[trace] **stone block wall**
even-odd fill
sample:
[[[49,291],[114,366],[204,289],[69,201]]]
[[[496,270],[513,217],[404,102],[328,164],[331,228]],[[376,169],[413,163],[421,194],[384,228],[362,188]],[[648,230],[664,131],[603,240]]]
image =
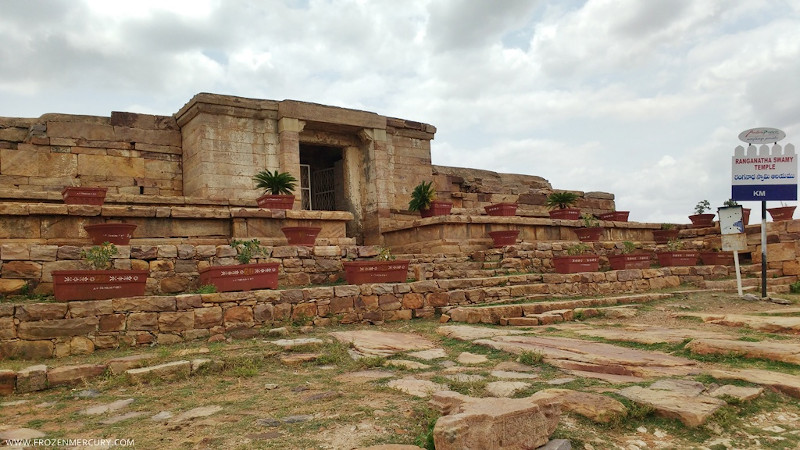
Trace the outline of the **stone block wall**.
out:
[[[321,286],[293,289],[207,294],[190,294],[57,303],[0,304],[0,358],[45,358],[90,353],[97,349],[156,344],[167,344],[196,339],[207,339],[216,335],[257,336],[260,328],[278,323],[293,321],[318,325],[343,324],[359,322],[375,323],[433,316],[440,307],[479,304],[538,295],[589,295],[625,292],[629,293],[676,287],[688,280],[702,279],[710,274],[710,269],[679,267],[575,274],[526,274],[479,278],[428,280],[407,283]]]
[[[46,114],[37,119],[16,119],[0,118],[0,188],[16,188],[25,191],[61,191],[63,187],[73,185],[110,187],[109,192],[123,194],[176,196],[182,195],[183,187],[181,131],[172,117],[118,112],[112,112],[111,117],[104,117]]]

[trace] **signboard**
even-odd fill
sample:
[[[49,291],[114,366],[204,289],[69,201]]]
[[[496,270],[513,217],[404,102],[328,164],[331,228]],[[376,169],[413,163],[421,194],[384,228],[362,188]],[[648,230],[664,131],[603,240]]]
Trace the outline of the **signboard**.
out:
[[[784,149],[779,144],[774,144],[771,149],[763,144],[758,147],[751,145],[745,150],[742,146],[737,146],[732,161],[732,193],[731,198],[738,201],[790,201],[797,200],[797,158],[793,144],[787,144]],[[747,142],[773,142],[784,138],[785,134],[780,130],[769,128],[758,128],[743,131],[738,137]]]
[[[738,135],[739,139],[750,144],[761,144],[776,143],[781,140],[787,135],[781,130],[773,128],[759,127],[761,128],[754,128],[743,131]]]
[[[721,234],[723,235],[744,233],[743,214],[743,208],[739,205],[735,205],[737,206],[723,207],[718,208],[718,212]]]

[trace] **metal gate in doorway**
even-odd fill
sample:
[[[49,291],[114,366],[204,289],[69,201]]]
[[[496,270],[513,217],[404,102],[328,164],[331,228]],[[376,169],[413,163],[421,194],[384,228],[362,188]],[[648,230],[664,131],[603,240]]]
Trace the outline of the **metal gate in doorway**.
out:
[[[305,164],[301,164],[301,188],[302,208],[306,210],[324,210],[331,211],[335,210],[335,183],[334,168],[329,168],[312,171],[310,166]]]

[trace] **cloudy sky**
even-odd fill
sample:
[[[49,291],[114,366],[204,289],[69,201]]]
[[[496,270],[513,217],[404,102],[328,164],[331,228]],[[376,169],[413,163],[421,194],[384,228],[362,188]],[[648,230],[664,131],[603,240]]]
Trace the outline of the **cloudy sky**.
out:
[[[731,158],[740,130],[767,125],[787,132],[787,141],[800,146],[800,4],[795,0],[285,0],[135,0],[4,0],[0,5],[0,116],[33,117],[52,112],[108,116],[112,110],[172,115],[198,91],[277,100],[292,99],[358,109],[432,124],[439,128],[432,148],[433,163],[546,177],[555,188],[615,193],[618,209],[631,210],[631,220],[686,223],[695,203],[707,198],[715,208],[730,196]]]

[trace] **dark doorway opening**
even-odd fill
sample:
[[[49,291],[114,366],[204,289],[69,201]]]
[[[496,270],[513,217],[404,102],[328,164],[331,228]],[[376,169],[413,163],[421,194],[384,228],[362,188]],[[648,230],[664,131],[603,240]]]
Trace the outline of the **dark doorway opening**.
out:
[[[316,145],[300,144],[301,181],[300,185],[301,191],[302,209],[311,210],[324,210],[333,211],[346,209],[344,198],[343,159],[341,148]]]

